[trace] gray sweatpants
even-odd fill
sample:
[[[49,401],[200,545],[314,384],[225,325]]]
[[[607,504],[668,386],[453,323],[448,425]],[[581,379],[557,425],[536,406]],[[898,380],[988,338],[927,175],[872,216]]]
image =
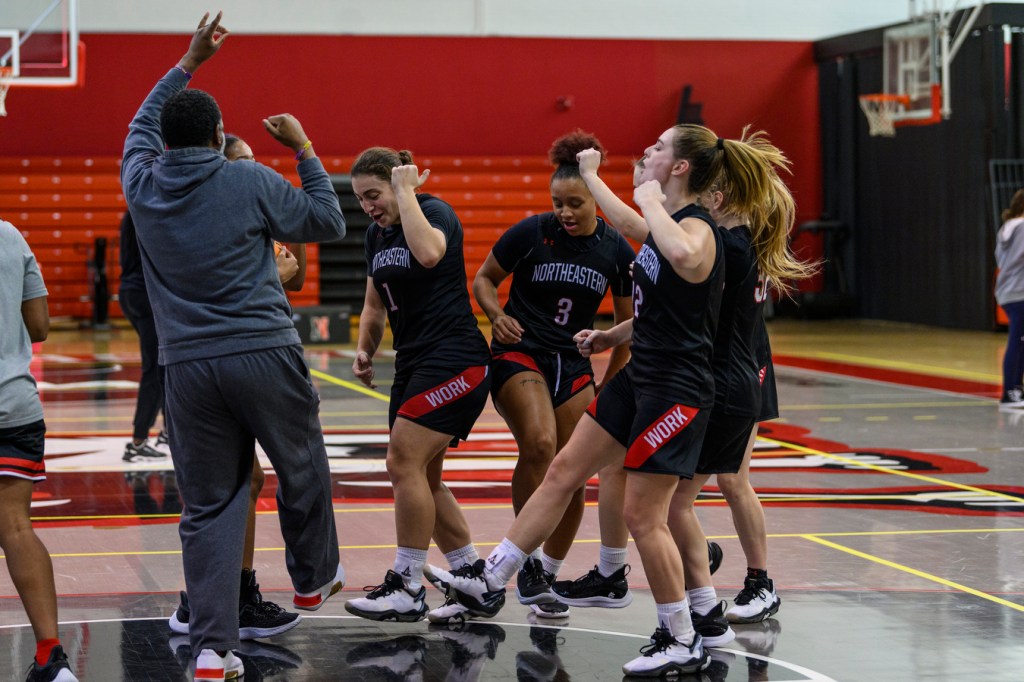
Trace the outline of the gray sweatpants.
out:
[[[255,443],[258,439],[272,463],[278,479],[277,499],[280,525],[286,548],[286,564],[296,591],[313,592],[335,578],[340,558],[332,503],[330,475],[319,417],[319,397],[312,383],[299,345],[259,351],[167,365],[165,383],[166,400],[165,413],[170,425],[169,440],[184,508],[179,526],[185,580],[191,611],[189,625],[192,650],[196,657],[203,648],[219,650],[238,648],[239,583]]]

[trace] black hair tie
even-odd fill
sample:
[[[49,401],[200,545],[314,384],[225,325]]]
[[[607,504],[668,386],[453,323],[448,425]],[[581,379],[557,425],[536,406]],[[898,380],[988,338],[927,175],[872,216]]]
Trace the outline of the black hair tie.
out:
[[[726,141],[722,138],[717,138],[717,141],[716,146],[718,150],[723,150],[724,152],[725,147],[724,142]]]

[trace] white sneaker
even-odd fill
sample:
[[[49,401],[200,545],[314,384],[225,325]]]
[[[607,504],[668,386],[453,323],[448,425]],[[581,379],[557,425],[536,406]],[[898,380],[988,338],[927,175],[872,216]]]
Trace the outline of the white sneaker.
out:
[[[439,585],[446,589],[449,597],[463,605],[474,615],[490,618],[497,614],[504,605],[506,591],[504,587],[493,589],[488,585],[484,571],[485,563],[484,559],[479,559],[472,565],[467,565],[453,571],[447,571],[435,566],[429,566],[428,570],[434,577]]]
[[[347,611],[360,617],[377,621],[416,622],[423,619],[429,609],[425,603],[425,589],[421,586],[415,594],[409,591],[402,576],[392,570],[388,570],[383,583],[377,586],[364,588],[368,593],[366,597],[348,600],[344,606]]]
[[[240,679],[244,676],[244,666],[241,660],[234,655],[232,651],[227,651],[223,657],[219,656],[213,649],[203,649],[195,661],[195,673],[193,678],[195,682],[211,682]]]
[[[781,623],[772,617],[750,627],[739,628],[734,641],[748,651],[765,656],[770,656],[774,649],[782,629]]]
[[[296,591],[293,600],[293,607],[297,609],[312,611],[318,610],[329,597],[334,595],[344,587],[345,581],[345,572],[343,567],[339,562],[335,578],[327,583],[317,591],[309,593],[301,593]]]
[[[744,582],[744,587],[735,599],[735,603],[726,613],[727,621],[734,623],[756,623],[764,620],[778,612],[782,601],[775,592],[773,580],[766,578],[759,579],[747,577]]]
[[[424,666],[426,659],[427,644],[424,638],[418,635],[403,635],[389,640],[366,642],[351,649],[346,656],[346,661],[351,668],[358,669],[365,673],[375,673],[374,677],[361,679],[399,679],[409,682],[423,679]]]
[[[709,665],[710,659],[703,647],[701,636],[695,633],[693,641],[690,645],[680,642],[666,628],[658,628],[652,636],[650,644],[640,649],[641,655],[625,664],[622,669],[624,674],[647,677],[658,677],[674,674],[680,675],[693,673],[704,669]]]
[[[447,597],[444,604],[441,606],[429,611],[427,615],[429,622],[436,624],[456,624],[464,622],[474,617],[466,607]]]

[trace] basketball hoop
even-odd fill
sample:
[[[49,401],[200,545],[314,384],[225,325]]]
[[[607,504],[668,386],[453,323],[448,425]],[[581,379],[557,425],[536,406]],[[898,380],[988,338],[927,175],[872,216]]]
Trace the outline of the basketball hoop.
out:
[[[910,98],[906,95],[897,95],[881,93],[859,96],[860,106],[866,117],[869,125],[869,135],[874,136],[895,137],[895,123],[898,114],[902,113],[910,104]]]
[[[9,67],[0,67],[0,116],[6,116],[7,114],[4,104],[5,102],[6,96],[13,74],[13,69]]]

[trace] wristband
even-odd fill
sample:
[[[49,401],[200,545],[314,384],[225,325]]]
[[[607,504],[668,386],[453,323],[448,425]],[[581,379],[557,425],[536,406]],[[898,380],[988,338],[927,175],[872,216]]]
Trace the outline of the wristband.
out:
[[[179,70],[185,75],[187,79],[192,80],[193,74],[188,71],[182,66],[180,64],[176,64],[174,68]]]
[[[311,140],[307,139],[305,143],[295,155],[295,160],[299,161],[307,150],[311,148],[312,144]]]

